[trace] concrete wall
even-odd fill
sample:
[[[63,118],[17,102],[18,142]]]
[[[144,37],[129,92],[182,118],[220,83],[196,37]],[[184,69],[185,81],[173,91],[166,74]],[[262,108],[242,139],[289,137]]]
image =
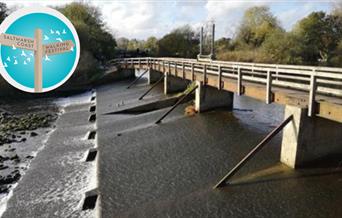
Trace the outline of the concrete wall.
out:
[[[337,122],[332,121],[318,117],[307,117],[307,109],[288,105],[285,108],[285,119],[292,114],[294,117],[293,121],[291,122],[284,128],[283,133],[281,155],[281,161],[287,165],[293,168],[304,166],[310,162],[320,159],[333,154],[342,154],[342,124]]]
[[[157,71],[150,69],[148,73],[148,84],[150,84],[150,85],[156,82],[160,79],[163,74]]]
[[[230,110],[232,110],[233,106],[234,93],[228,91],[222,90],[208,86],[203,86],[202,82],[198,81],[196,81],[196,85],[198,85],[195,96],[195,107],[196,111],[201,112],[203,112],[211,109],[220,108],[226,108]]]
[[[184,79],[180,78],[170,75],[167,73],[165,73],[164,82],[164,94],[169,94],[177,92],[181,92],[185,90],[187,87],[189,83],[189,81]]]

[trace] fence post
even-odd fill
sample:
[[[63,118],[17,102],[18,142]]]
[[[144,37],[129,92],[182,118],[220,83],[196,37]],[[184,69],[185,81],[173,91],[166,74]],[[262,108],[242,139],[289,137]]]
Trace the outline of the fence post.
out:
[[[266,104],[270,104],[272,100],[271,98],[273,97],[271,97],[272,93],[271,89],[272,87],[271,88],[272,84],[272,74],[270,70],[268,70],[267,73],[267,82],[266,87],[267,85],[266,90]]]
[[[315,114],[315,108],[316,104],[315,99],[317,87],[317,82],[315,74],[315,69],[313,69],[310,80],[310,87],[309,96],[308,113],[309,118]]]
[[[222,88],[222,72],[221,65],[218,65],[218,82],[217,87],[218,85],[218,90],[221,90]]]
[[[238,67],[238,71],[237,86],[237,94],[240,96],[242,93],[242,74],[241,69],[242,68]]]
[[[36,49],[34,52],[34,74],[35,72],[34,79],[34,91],[37,93],[42,92],[42,60],[43,52],[42,35],[42,31],[41,29],[37,29],[36,28],[34,37],[35,39],[36,45]]]

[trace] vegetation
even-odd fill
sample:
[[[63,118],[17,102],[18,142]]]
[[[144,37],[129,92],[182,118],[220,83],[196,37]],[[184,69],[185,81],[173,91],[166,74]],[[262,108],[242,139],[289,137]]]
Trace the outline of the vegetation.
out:
[[[97,78],[102,72],[103,67],[107,61],[114,58],[115,56],[116,41],[103,22],[100,12],[96,7],[83,3],[71,3],[57,9],[62,13],[72,22],[78,34],[82,48],[81,47],[80,61],[73,77],[73,82],[82,83]]]

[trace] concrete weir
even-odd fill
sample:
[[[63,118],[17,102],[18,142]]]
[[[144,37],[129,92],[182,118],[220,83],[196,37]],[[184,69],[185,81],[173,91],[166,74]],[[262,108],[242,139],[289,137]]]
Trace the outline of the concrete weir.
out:
[[[307,117],[307,108],[303,108],[295,106],[287,105],[285,107],[285,118],[293,114],[293,119],[291,123],[284,128],[283,133],[281,152],[281,162],[293,168],[304,166],[305,164],[332,154],[340,153],[342,149],[341,144],[342,137],[341,132],[341,124],[337,122],[332,121],[318,117]]]

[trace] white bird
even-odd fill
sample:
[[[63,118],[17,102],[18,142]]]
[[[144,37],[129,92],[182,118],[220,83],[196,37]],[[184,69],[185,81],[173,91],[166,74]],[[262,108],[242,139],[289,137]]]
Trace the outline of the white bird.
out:
[[[72,47],[71,46],[70,51],[74,51],[74,48]]]
[[[14,56],[12,57],[15,59],[18,57]]]
[[[8,67],[8,66],[6,62],[4,64],[5,69],[6,68]]]
[[[23,49],[21,55],[22,56],[26,57],[27,56],[25,52],[24,51]]]
[[[64,29],[63,28],[62,34],[66,34],[66,30]]]
[[[10,62],[11,60],[12,59],[8,56],[6,60]]]
[[[31,62],[31,58],[29,56],[26,60],[29,62]]]
[[[33,53],[29,53],[31,54],[29,55],[33,57]]]
[[[50,30],[50,34],[54,34],[54,32],[51,28]]]
[[[46,35],[44,35],[44,40],[49,40],[49,37]]]
[[[46,54],[45,57],[45,61],[51,61],[51,59],[49,59],[49,58]]]
[[[16,48],[13,44],[12,46],[12,49],[15,50],[16,50]]]
[[[14,62],[14,65],[17,65],[18,63],[18,61],[16,59]]]
[[[27,65],[27,62],[24,60],[23,64],[26,65]]]
[[[60,32],[57,30],[55,31],[57,35],[60,35]]]
[[[62,39],[60,38],[56,38],[56,40],[62,42]]]

